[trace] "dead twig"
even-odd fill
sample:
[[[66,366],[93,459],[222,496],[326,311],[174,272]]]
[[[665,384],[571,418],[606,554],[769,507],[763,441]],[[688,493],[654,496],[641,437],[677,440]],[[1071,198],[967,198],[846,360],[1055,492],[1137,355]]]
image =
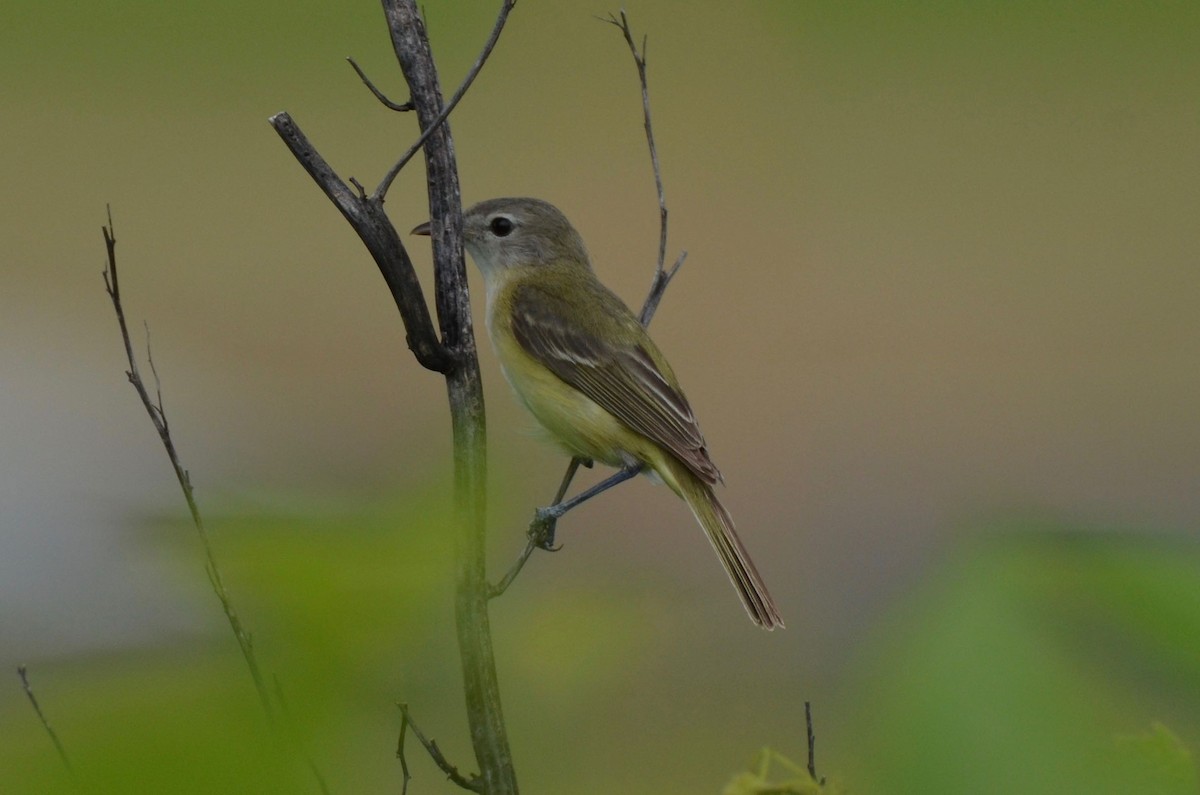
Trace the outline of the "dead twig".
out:
[[[454,765],[449,763],[434,740],[427,738],[412,719],[406,702],[398,705],[402,715],[402,721],[396,754],[401,763],[404,779],[402,795],[407,793],[408,783],[411,778],[405,756],[405,742],[408,728],[411,727],[413,733],[439,768],[446,774],[448,780],[466,790],[483,793],[483,781],[477,776],[473,776],[469,779],[463,776]]]
[[[807,738],[807,770],[811,778],[820,785],[824,787],[825,783],[824,778],[818,778],[816,773],[815,758],[815,739],[814,724],[812,715],[811,702],[805,701],[804,705],[805,711]]]
[[[240,620],[224,582],[196,500],[189,473],[182,465],[172,437],[162,398],[161,386],[150,352],[148,326],[147,331],[147,354],[155,384],[155,397],[152,398],[139,371],[121,299],[115,250],[116,242],[110,208],[107,226],[102,227],[107,253],[107,266],[103,274],[107,291],[117,317],[129,367],[126,376],[138,395],[160,439],[181,489],[204,553],[206,573],[245,661],[267,717],[274,720],[274,708],[253,648],[252,637]]]
[[[116,256],[116,239],[110,208],[108,208],[108,225],[102,228],[107,254],[107,264],[103,274],[105,285],[117,318],[129,368],[125,374],[137,393],[160,439],[181,489],[204,554],[206,574],[245,662],[264,712],[272,728],[278,730],[276,710],[255,653],[252,636],[240,619],[224,581],[196,499],[189,472],[183,467],[173,439],[164,406],[161,384],[149,344],[149,328],[146,324],[146,356],[154,382],[154,398],[150,393],[139,370],[131,339],[121,298]],[[326,783],[310,757],[300,749],[323,793],[329,793]]]
[[[74,770],[64,746],[57,734],[50,724],[37,699],[29,680],[26,665],[20,665],[17,670],[23,689],[43,728],[52,742],[63,765],[74,781]]]
[[[347,60],[365,85],[380,102],[386,107],[394,111],[401,112],[413,111],[415,107],[411,100],[404,103],[396,103],[390,99],[379,90],[367,76],[352,57],[347,57]]]
[[[510,12],[516,4],[516,0],[504,0],[490,36],[476,60],[457,90],[434,120],[425,129],[420,136],[401,157],[385,176],[376,190],[374,197],[382,201],[395,178],[403,168],[446,120],[463,97],[483,67],[499,39]],[[407,104],[412,105],[411,99]]]

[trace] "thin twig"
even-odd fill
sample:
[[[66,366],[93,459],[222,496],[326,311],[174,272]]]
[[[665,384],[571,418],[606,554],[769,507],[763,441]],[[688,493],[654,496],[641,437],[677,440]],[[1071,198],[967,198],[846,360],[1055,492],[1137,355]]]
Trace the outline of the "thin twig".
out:
[[[619,19],[611,13],[606,21],[621,30],[635,63],[638,72],[642,96],[645,131],[654,174],[660,213],[660,237],[656,273],[661,273],[665,265],[668,228],[668,212],[665,201],[664,189],[659,160],[652,127],[650,102],[646,69],[646,40],[644,36],[640,53],[636,45],[626,12],[623,8],[619,13]]]
[[[637,47],[626,12],[622,9],[619,13],[619,18],[611,14],[605,21],[621,30],[637,69],[641,90],[644,126],[655,182],[660,218],[660,230],[658,254],[654,277],[651,288],[641,310],[640,319],[644,326],[648,326],[669,283],[682,266],[688,254],[683,250],[669,271],[665,269],[665,264],[668,235],[668,212],[660,163],[653,131],[647,74],[646,48],[647,38],[643,37],[641,52]]]
[[[504,0],[490,36],[469,72],[454,94],[438,115],[384,177],[374,194],[374,198],[382,201],[397,175],[433,134],[446,120],[462,98],[483,67],[499,39],[511,10],[516,5],[516,0]]]
[[[815,738],[814,727],[810,702],[806,700],[804,705],[806,722],[807,738],[807,770],[813,781],[818,781],[815,766]]]
[[[278,732],[280,727],[276,717],[275,702],[281,706],[285,720],[289,718],[279,682],[275,681],[276,701],[272,701],[254,650],[252,635],[244,626],[234,606],[231,595],[226,587],[196,500],[189,473],[182,465],[170,432],[169,422],[165,411],[160,378],[152,355],[149,328],[146,324],[146,357],[154,382],[155,397],[152,399],[139,371],[134,353],[121,298],[115,250],[116,241],[111,211],[108,207],[108,225],[102,228],[107,254],[107,265],[103,274],[107,290],[117,317],[129,367],[126,372],[162,442],[182,491],[204,554],[206,575],[217,598],[244,659],[268,722]],[[303,747],[289,722],[290,739],[295,749],[305,761],[317,782],[321,793],[329,794],[328,786],[316,763]]]
[[[646,67],[646,40],[644,36],[640,53],[636,45],[626,12],[621,10],[618,17],[611,14],[600,20],[618,28],[622,33],[636,65],[641,91],[645,132],[654,176],[660,216],[660,234],[657,260],[653,280],[638,317],[644,327],[648,327],[667,288],[686,260],[688,252],[682,251],[670,269],[664,268],[668,235],[668,213],[660,164],[653,132]],[[556,499],[547,509],[542,509],[530,524],[526,545],[506,574],[490,591],[490,599],[499,596],[507,589],[523,568],[536,548],[546,548],[542,541],[546,527],[540,512],[560,505],[579,465],[578,459],[573,459],[568,466]]]
[[[405,778],[404,791],[407,791],[407,783],[409,776],[406,762],[404,756],[404,742],[407,728],[411,727],[413,733],[439,768],[444,772],[449,780],[460,787],[475,792],[484,792],[482,779],[475,775],[469,779],[463,776],[454,765],[450,764],[443,754],[435,741],[426,737],[412,719],[406,702],[398,705],[402,715],[402,724],[397,754],[400,759]]]
[[[172,438],[164,408],[158,376],[148,352],[148,358],[155,381],[156,399],[152,399],[139,372],[121,300],[115,251],[116,243],[110,207],[108,213],[108,226],[102,227],[107,253],[107,266],[103,274],[107,290],[117,317],[129,366],[126,374],[129,381],[134,387],[161,440],[184,497],[205,556],[205,566],[209,581],[218,599],[244,659],[267,717],[273,722],[274,708],[254,651],[251,634],[244,627],[235,609],[230,595],[225,585],[196,500],[189,473],[182,465]],[[149,340],[147,331],[147,349],[149,352]]]
[[[361,80],[372,93],[384,106],[394,111],[401,112],[413,111],[415,107],[411,100],[404,103],[396,103],[390,99],[379,90],[367,76],[352,57],[347,57],[347,60],[361,79]]]
[[[53,744],[65,768],[74,781],[74,770],[63,744],[43,712],[33,690],[27,674],[27,669],[25,665],[20,665],[17,670],[23,689],[43,728]]]
[[[538,515],[531,521],[527,534],[527,543],[515,562],[501,580],[489,589],[489,599],[495,598],[503,594],[523,568],[535,549],[548,547],[546,537],[550,525]],[[572,457],[551,506],[556,506],[562,503],[566,492],[579,466],[584,465],[591,466],[591,461],[578,457]]]
[[[408,787],[411,777],[405,754],[405,742],[409,721],[406,713],[402,713],[402,722],[397,745],[396,755],[400,762],[403,776],[402,789],[401,795],[407,795]]]
[[[516,560],[499,582],[489,588],[488,596],[489,600],[499,597],[505,592],[522,570],[534,551],[541,546],[532,532],[527,532],[527,538],[526,545],[519,554]],[[531,529],[536,523],[536,518],[531,524]]]
[[[687,250],[681,252],[670,270],[656,269],[652,284],[641,310],[640,317],[643,326],[647,326],[655,313],[668,285],[685,262],[687,255]]]

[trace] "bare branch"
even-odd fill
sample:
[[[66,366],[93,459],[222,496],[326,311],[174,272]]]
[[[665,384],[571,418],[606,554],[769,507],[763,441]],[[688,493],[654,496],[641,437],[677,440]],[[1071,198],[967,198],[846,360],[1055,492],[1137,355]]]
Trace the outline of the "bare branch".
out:
[[[284,112],[271,117],[269,121],[291,152],[351,225],[374,259],[390,290],[404,322],[407,344],[423,367],[445,374],[453,367],[453,358],[437,338],[414,266],[395,228],[383,209],[381,200],[365,196],[362,186],[351,180],[358,189],[358,196],[346,185],[313,146],[288,114]]]
[[[687,255],[687,251],[682,251],[671,268],[667,270],[660,268],[656,269],[652,284],[644,303],[639,318],[643,326],[648,326],[655,313],[664,294],[671,281],[685,262]]]
[[[403,168],[447,119],[471,85],[483,67],[499,39],[511,10],[515,6],[516,0],[504,0],[490,36],[480,54],[455,93],[433,121],[427,125],[420,136],[401,157],[385,176],[376,190],[375,197],[382,201],[396,177]],[[410,99],[409,106],[413,104]]]
[[[53,744],[68,774],[74,779],[74,770],[63,744],[45,716],[35,695],[27,674],[27,669],[25,665],[20,665],[17,670],[23,689],[43,728]]]
[[[516,0],[504,0],[492,34],[471,71],[448,105],[443,99],[426,30],[414,0],[382,0],[393,45],[422,133],[410,152],[390,170],[374,194],[367,196],[360,186],[357,200],[284,112],[271,118],[271,123],[299,161],[349,221],[380,266],[404,318],[409,344],[422,365],[446,375],[454,444],[455,500],[457,524],[455,614],[471,737],[480,771],[479,788],[491,795],[515,795],[518,789],[502,713],[488,618],[485,546],[486,490],[486,430],[482,386],[475,346],[463,248],[461,195],[452,141],[445,121],[478,74],[497,41]],[[382,208],[385,194],[406,161],[423,148],[425,154],[435,278],[435,303],[441,339],[435,337],[414,271],[399,238]]]
[[[352,57],[347,57],[347,60],[365,85],[380,102],[386,107],[394,111],[401,112],[406,112],[411,111],[415,108],[411,100],[404,103],[396,103],[384,95],[370,80]]]
[[[403,776],[401,795],[407,795],[409,783],[412,777],[409,770],[405,753],[405,745],[407,730],[409,723],[407,719],[403,717],[397,745],[396,755],[400,762]]]
[[[410,777],[404,751],[406,735],[409,727],[435,763],[446,775],[451,782],[466,790],[484,793],[483,780],[476,775],[469,779],[465,777],[447,760],[435,741],[427,738],[412,719],[407,704],[403,703],[398,705],[402,715],[402,722],[396,755],[400,759],[404,778],[402,793],[406,793]]]
[[[539,511],[527,530],[527,543],[516,561],[500,581],[489,589],[489,599],[502,595],[516,578],[536,548],[547,549],[552,548],[552,540],[548,541],[548,536],[553,537],[552,523],[544,519]],[[584,464],[590,467],[592,462],[578,457],[572,457],[552,503],[551,507],[560,505],[579,466]]]
[[[815,759],[815,740],[814,725],[811,707],[811,702],[805,701],[804,705],[805,711],[807,738],[807,770],[812,780],[823,787],[826,784],[824,778],[818,779],[816,772]]]
[[[126,373],[159,436],[181,489],[204,553],[206,574],[240,650],[269,724],[278,732],[279,728],[275,707],[261,671],[253,645],[252,635],[244,626],[234,606],[231,595],[226,587],[196,500],[189,473],[182,465],[170,432],[169,423],[164,407],[161,382],[152,356],[149,327],[146,323],[146,356],[154,381],[156,396],[152,399],[139,371],[133,348],[121,299],[115,250],[116,242],[110,207],[108,208],[108,225],[102,228],[107,254],[107,265],[103,274],[107,291],[116,314],[129,367]],[[290,723],[284,723],[291,732],[291,743],[304,759],[315,778],[322,793],[328,795],[329,790],[323,777],[312,758],[303,748]],[[277,699],[287,719],[286,707],[278,681],[276,682]]]
[[[430,45],[414,0],[383,0],[395,53],[405,77],[425,139],[424,147],[436,287],[435,300],[443,344],[455,354],[455,367],[446,375],[454,445],[454,483],[456,523],[455,588],[455,618],[472,744],[480,773],[482,791],[492,795],[517,795],[518,786],[502,710],[491,637],[486,574],[486,422],[482,384],[476,350],[463,247],[461,193],[454,151]],[[513,1],[506,0],[492,37],[497,37]]]
[[[539,526],[539,521],[535,514],[535,519],[531,521],[529,529],[526,534],[527,538],[526,544],[515,561],[499,582],[489,588],[488,595],[489,600],[499,597],[505,592],[522,570],[535,550],[544,547],[535,529]]]
[[[619,19],[609,14],[605,22],[614,26],[621,32],[637,67],[637,78],[642,86],[642,117],[646,133],[646,139],[650,152],[650,164],[654,169],[654,186],[659,196],[659,259],[654,271],[655,286],[660,280],[667,258],[667,200],[662,185],[662,169],[659,165],[659,149],[654,142],[654,126],[650,120],[650,87],[646,77],[646,36],[642,36],[642,52],[637,53],[637,45],[634,41],[634,32],[631,28],[623,7]],[[661,289],[667,288],[665,284],[659,290],[659,297],[654,299],[655,289],[650,289],[650,294],[642,308],[642,325],[648,325],[661,297]],[[684,254],[671,271],[678,270],[683,263]],[[672,281],[669,274],[665,281]]]
[[[126,373],[159,436],[181,489],[204,552],[206,572],[245,661],[264,710],[269,720],[274,721],[274,708],[254,652],[251,634],[244,627],[235,609],[230,595],[223,582],[217,562],[195,498],[189,475],[182,465],[170,432],[156,372],[154,372],[157,400],[152,399],[139,372],[121,300],[115,251],[116,242],[110,208],[107,226],[102,228],[107,252],[107,266],[104,272],[105,285],[117,317],[129,367]],[[147,347],[149,351],[149,336],[147,330]]]

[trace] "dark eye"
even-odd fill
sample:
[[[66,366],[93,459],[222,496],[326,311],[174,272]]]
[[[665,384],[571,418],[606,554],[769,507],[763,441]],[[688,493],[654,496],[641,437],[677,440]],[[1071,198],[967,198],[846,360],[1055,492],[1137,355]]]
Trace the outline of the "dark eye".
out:
[[[512,232],[514,225],[510,218],[503,216],[497,216],[490,221],[490,229],[497,237],[506,237]]]

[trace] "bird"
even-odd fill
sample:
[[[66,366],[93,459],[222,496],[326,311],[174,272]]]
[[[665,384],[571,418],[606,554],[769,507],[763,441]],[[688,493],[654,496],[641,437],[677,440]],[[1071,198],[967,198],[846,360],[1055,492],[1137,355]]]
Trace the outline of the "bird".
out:
[[[464,211],[464,244],[483,275],[486,293],[486,326],[501,369],[520,402],[568,455],[620,468],[628,477],[640,471],[663,483],[687,503],[709,540],[752,621],[767,630],[785,626],[780,613],[735,528],[734,521],[713,490],[724,479],[711,458],[695,416],[670,365],[633,312],[597,278],[583,240],[564,214],[552,204],[536,198],[512,197],[483,201]],[[412,231],[430,235],[429,222]]]

